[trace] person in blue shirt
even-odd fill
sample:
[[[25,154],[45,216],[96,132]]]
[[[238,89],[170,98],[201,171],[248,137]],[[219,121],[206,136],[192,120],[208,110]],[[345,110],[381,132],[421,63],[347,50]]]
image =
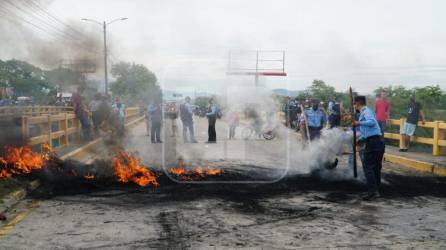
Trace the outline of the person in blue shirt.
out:
[[[308,125],[310,140],[312,140],[320,138],[321,131],[322,129],[325,125],[327,121],[327,119],[325,113],[319,109],[319,105],[318,101],[314,100],[312,103],[311,109],[307,109],[304,111],[307,121],[308,121]]]
[[[208,111],[206,114],[206,115],[208,119],[208,139],[207,143],[216,143],[216,131],[215,126],[217,118],[217,111],[218,113],[217,107],[213,98],[212,97],[209,101],[210,104],[209,105]]]
[[[162,143],[161,138],[162,115],[162,109],[161,105],[156,97],[154,97],[151,104],[149,105],[147,109],[150,116],[151,122],[151,132],[150,134],[152,143]]]
[[[381,173],[383,156],[385,151],[385,146],[381,131],[374,112],[373,110],[366,106],[366,96],[356,96],[354,100],[354,106],[356,110],[360,112],[359,119],[353,122],[355,126],[359,126],[360,135],[360,140],[364,145],[364,149],[362,153],[361,158],[364,174],[366,178],[368,192],[366,196],[362,197],[366,200],[371,200],[380,197],[379,189],[381,184]]]
[[[197,142],[194,135],[193,114],[193,107],[191,103],[191,99],[188,95],[185,99],[185,103],[180,106],[180,118],[182,122],[183,126],[183,138],[185,143],[197,143]],[[189,130],[189,139],[187,135],[187,134],[187,130]]]

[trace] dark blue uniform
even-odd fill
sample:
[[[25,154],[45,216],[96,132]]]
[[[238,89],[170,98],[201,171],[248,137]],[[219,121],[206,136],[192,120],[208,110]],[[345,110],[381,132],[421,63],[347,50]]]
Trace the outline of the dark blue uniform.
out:
[[[359,120],[359,129],[361,134],[360,139],[365,145],[361,158],[364,172],[366,178],[368,190],[369,194],[373,194],[378,193],[381,182],[381,176],[382,162],[385,149],[384,141],[381,135],[381,131],[375,115],[371,109],[367,107],[363,107],[360,113]]]

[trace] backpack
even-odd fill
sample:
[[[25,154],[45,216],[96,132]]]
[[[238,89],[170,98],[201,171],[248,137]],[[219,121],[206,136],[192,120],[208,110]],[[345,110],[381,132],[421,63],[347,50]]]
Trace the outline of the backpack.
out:
[[[217,119],[221,119],[223,115],[220,109],[218,107],[217,110],[216,115]]]

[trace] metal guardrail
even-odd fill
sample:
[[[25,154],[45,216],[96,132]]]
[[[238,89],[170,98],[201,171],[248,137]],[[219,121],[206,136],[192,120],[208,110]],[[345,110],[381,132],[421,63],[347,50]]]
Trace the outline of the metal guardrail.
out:
[[[432,155],[437,156],[443,155],[443,148],[446,147],[446,141],[444,138],[444,133],[446,130],[446,123],[442,121],[433,121],[431,122],[426,122],[423,124],[422,122],[418,122],[417,126],[422,128],[426,128],[433,129],[433,137],[431,138],[423,137],[419,137],[415,136],[411,137],[411,142],[414,142],[423,144],[432,145]],[[399,145],[401,149],[403,142],[403,138],[400,133],[403,131],[405,120],[407,119],[403,118],[398,120],[394,119],[390,119],[390,125],[395,126],[399,126],[400,134],[386,132],[384,136],[387,139],[395,140],[399,140]]]
[[[60,114],[52,114],[37,116],[22,116],[22,134],[23,140],[28,142],[28,144],[32,146],[41,145],[42,143],[46,143],[52,147],[64,147],[78,140],[80,135],[80,123],[74,114],[70,113],[62,113]],[[139,117],[139,107],[132,107],[125,110],[126,122],[134,120]]]
[[[0,118],[9,117],[34,116],[49,115],[56,115],[62,113],[73,113],[73,109],[72,107],[60,106],[6,106],[4,107],[0,107]]]

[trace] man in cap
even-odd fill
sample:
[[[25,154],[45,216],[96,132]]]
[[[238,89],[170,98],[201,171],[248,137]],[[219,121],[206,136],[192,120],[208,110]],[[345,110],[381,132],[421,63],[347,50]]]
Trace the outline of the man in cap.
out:
[[[361,159],[362,161],[363,169],[366,179],[368,192],[366,196],[363,196],[364,200],[371,200],[380,197],[379,190],[381,182],[381,176],[382,162],[385,149],[385,145],[378,122],[377,122],[375,114],[372,109],[366,106],[366,96],[356,96],[354,99],[354,106],[356,111],[360,112],[358,121],[354,121],[354,125],[359,127],[361,136],[360,141],[365,144]]]

